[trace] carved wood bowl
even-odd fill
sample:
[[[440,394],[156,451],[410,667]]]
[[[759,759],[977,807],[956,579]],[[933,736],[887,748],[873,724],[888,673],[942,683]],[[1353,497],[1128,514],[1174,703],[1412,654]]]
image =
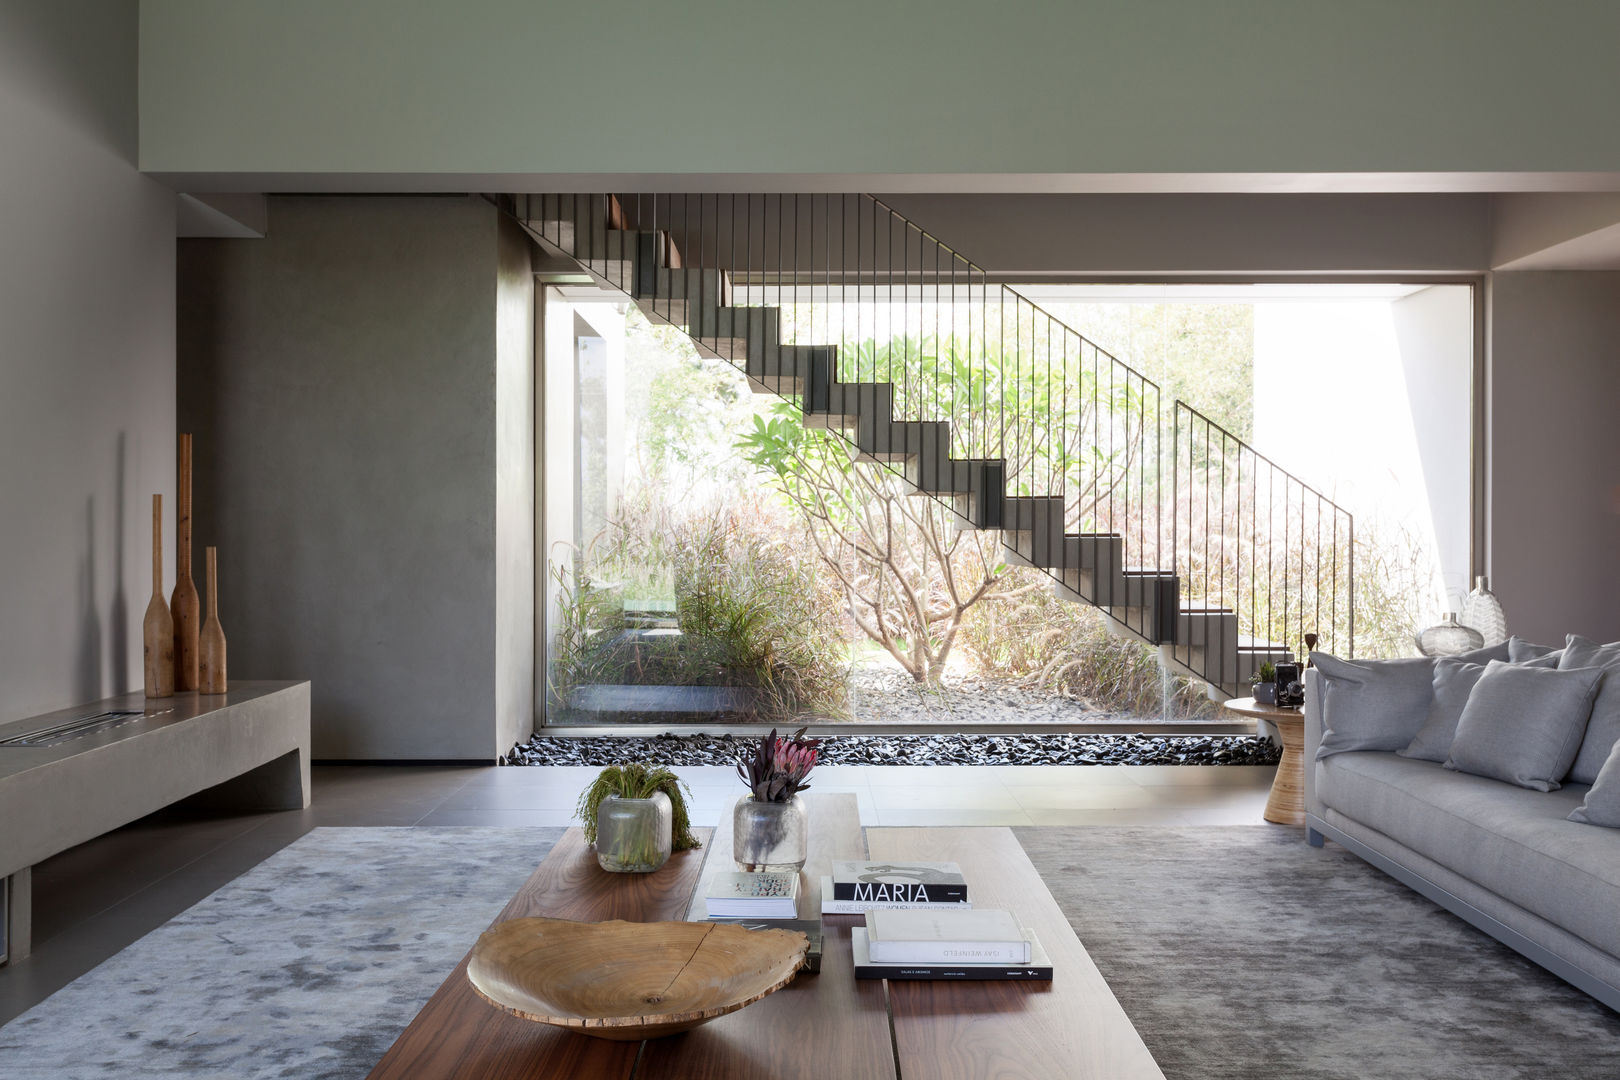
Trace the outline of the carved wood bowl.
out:
[[[803,933],[781,930],[752,931],[737,925],[694,922],[635,923],[622,921],[594,923],[535,917],[500,922],[481,935],[470,956],[467,976],[478,993],[493,1004],[517,1016],[609,1040],[638,1040],[674,1034],[746,1006],[787,984],[805,963],[809,941]]]

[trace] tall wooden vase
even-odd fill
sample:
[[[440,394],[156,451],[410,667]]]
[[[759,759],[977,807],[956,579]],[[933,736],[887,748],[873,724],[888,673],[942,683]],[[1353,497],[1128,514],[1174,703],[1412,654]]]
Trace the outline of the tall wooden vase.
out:
[[[217,573],[217,548],[210,546],[205,549],[206,571],[207,615],[200,634],[200,690],[206,694],[224,694],[227,690],[226,642],[218,616]]]
[[[144,669],[145,694],[149,698],[162,698],[174,695],[174,623],[164,598],[162,566],[162,494],[153,494],[153,538],[152,549],[153,571],[153,593],[143,621]]]
[[[177,582],[173,592],[170,606],[174,627],[175,688],[179,691],[194,691],[199,689],[199,637],[201,621],[200,602],[192,571],[192,435],[181,433],[179,447],[177,530]]]

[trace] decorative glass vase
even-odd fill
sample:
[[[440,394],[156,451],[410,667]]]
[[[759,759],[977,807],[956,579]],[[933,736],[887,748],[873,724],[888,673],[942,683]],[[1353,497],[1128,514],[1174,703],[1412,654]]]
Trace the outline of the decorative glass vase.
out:
[[[1483,634],[1477,629],[1460,624],[1455,613],[1447,612],[1439,623],[1424,630],[1415,636],[1415,643],[1420,652],[1427,657],[1453,656],[1481,648],[1486,644]]]
[[[662,866],[671,856],[673,820],[672,805],[667,795],[660,791],[648,798],[638,799],[609,796],[600,803],[597,812],[596,848],[599,865],[609,872],[651,872]]]
[[[807,860],[808,826],[807,806],[796,795],[784,802],[761,802],[749,795],[737,800],[733,815],[733,846],[736,865],[742,872],[798,872]]]
[[[1484,646],[1491,646],[1507,640],[1505,614],[1500,603],[1488,587],[1488,578],[1481,576],[1476,579],[1476,588],[1465,597],[1459,622],[1463,625],[1477,630],[1482,636]]]

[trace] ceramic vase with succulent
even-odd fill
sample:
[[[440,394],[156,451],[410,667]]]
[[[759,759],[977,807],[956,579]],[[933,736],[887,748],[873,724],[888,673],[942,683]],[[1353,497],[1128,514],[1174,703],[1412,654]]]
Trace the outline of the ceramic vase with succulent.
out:
[[[810,786],[805,781],[817,762],[819,740],[804,738],[805,728],[801,728],[790,737],[779,737],[774,729],[762,739],[753,756],[738,764],[737,772],[751,793],[738,800],[733,813],[734,860],[743,872],[798,872],[807,860],[808,838],[808,816],[805,804],[797,795]]]
[[[1268,661],[1261,664],[1258,670],[1251,678],[1254,699],[1257,704],[1275,706],[1277,702],[1277,670],[1272,662]]]
[[[576,812],[583,824],[586,841],[595,846],[600,867],[610,872],[650,872],[662,866],[673,852],[702,846],[691,831],[684,784],[667,768],[632,764],[607,767],[580,796]]]

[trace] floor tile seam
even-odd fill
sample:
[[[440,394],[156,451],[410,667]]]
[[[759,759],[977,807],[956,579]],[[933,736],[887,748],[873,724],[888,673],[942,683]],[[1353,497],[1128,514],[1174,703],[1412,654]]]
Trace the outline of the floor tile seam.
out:
[[[482,771],[470,771],[461,782],[446,792],[443,797],[428,812],[430,813],[441,808],[452,799],[458,795],[470,785],[474,779],[482,775]]]

